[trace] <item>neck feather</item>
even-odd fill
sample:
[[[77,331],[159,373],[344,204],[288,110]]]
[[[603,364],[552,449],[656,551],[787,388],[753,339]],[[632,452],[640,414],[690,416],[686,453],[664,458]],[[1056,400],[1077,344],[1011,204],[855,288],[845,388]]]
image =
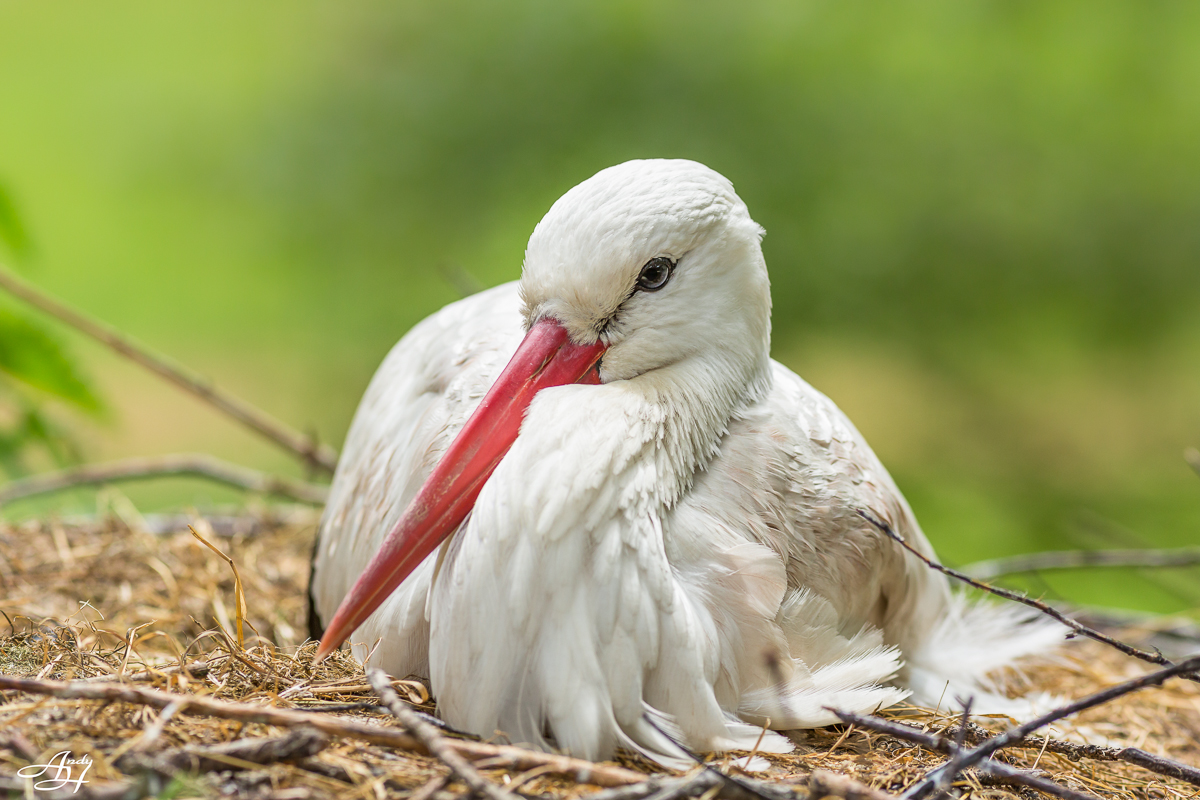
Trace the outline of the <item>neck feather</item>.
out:
[[[771,378],[768,355],[764,352],[761,356],[750,361],[735,358],[729,353],[689,359],[641,376],[630,383],[639,384],[644,397],[655,413],[658,431],[656,447],[661,476],[674,478],[661,484],[663,494],[659,500],[670,507],[689,487],[696,473],[705,469],[716,455],[731,420],[748,406],[759,401],[769,391]]]

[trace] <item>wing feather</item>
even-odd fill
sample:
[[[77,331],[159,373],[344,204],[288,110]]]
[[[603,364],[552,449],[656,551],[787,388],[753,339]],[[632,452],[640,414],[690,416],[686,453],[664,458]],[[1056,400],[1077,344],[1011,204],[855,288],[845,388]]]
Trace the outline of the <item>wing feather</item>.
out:
[[[329,619],[459,430],[518,346],[523,333],[517,285],[511,282],[450,305],[418,324],[393,347],[370,383],[351,424],[318,533],[310,590],[313,606],[323,621]],[[428,675],[428,629],[426,601],[436,554],[425,561],[353,636],[360,659],[378,639],[381,643],[375,659],[395,674]]]

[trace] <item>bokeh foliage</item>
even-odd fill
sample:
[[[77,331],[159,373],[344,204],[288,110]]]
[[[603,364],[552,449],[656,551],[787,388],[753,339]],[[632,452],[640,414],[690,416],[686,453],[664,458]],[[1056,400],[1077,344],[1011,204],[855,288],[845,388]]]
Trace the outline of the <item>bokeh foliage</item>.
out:
[[[220,2],[159,8],[143,2],[112,2],[65,11],[0,5],[0,74],[25,76],[1,88],[0,134],[22,196],[34,202],[47,285],[140,337],[224,376],[254,373],[252,398],[337,442],[374,365],[402,331],[456,296],[441,268],[458,264],[488,285],[516,277],[528,232],[557,195],[599,169],[632,157],[698,158],[731,178],[768,234],[764,244],[775,292],[775,354],[842,404],[890,466],[941,552],[954,561],[1045,547],[1194,542],[1200,530],[1200,488],[1178,454],[1200,438],[1200,38],[1200,6],[1185,2],[841,2],[451,2],[439,3]],[[1134,602],[1159,607],[1192,602],[1163,592],[1164,580],[1124,579]],[[1054,588],[1103,601],[1112,575]]]
[[[12,477],[28,472],[29,458],[39,451],[53,463],[62,464],[79,459],[78,448],[68,429],[57,422],[46,407],[56,402],[96,416],[102,409],[99,397],[56,338],[41,325],[19,312],[0,306],[0,472]],[[24,259],[30,251],[29,239],[15,206],[4,187],[0,183],[0,253],[6,249],[11,259]]]
[[[970,348],[1058,317],[1074,339],[1101,344],[1145,342],[1193,320],[1200,289],[1200,156],[1200,53],[1194,45],[1200,10],[1190,5],[970,3],[893,4],[880,9],[833,3],[728,5],[533,3],[499,6],[459,3],[378,8],[312,95],[272,119],[252,160],[218,176],[237,181],[283,215],[298,250],[320,269],[332,252],[421,263],[458,251],[465,259],[485,236],[525,237],[527,228],[508,225],[517,208],[534,220],[545,203],[598,167],[635,157],[674,156],[701,160],[731,176],[767,230],[780,334],[816,329],[909,339],[933,353],[955,351],[964,332]]]

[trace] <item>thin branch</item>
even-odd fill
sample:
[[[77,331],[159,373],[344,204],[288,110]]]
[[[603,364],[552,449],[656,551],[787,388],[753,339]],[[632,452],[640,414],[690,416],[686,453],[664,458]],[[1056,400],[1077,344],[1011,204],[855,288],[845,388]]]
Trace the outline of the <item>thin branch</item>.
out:
[[[1064,718],[1150,686],[1158,686],[1173,677],[1182,676],[1200,670],[1200,656],[1195,656],[1174,665],[1107,688],[1055,709],[990,739],[955,759],[961,767],[970,766],[997,751],[1025,738],[1029,733]]]
[[[674,745],[683,753],[703,769],[704,773],[723,784],[719,795],[726,800],[747,800],[752,797],[761,800],[778,800],[781,796],[777,789],[759,782],[736,777],[722,772],[703,760],[659,725],[648,713],[644,713],[641,719]],[[650,799],[655,800],[657,795]]]
[[[953,756],[960,751],[957,745],[944,735],[940,736],[929,734],[904,724],[872,716],[864,716],[831,709],[844,723],[885,734],[903,740],[912,742],[931,751]],[[987,761],[979,765],[980,770],[1006,785],[1018,785],[1036,789],[1044,793],[1069,800],[1095,800],[1095,798],[1075,791],[1035,774],[1029,770],[1022,770],[999,761]]]
[[[1044,752],[1064,755],[1073,761],[1083,758],[1101,761],[1117,761],[1128,760],[1123,754],[1131,751],[1142,752],[1134,748],[1113,747],[1090,744],[1082,744],[1040,736],[1030,735],[1010,747],[1034,749]],[[963,734],[965,743],[975,745],[993,738],[994,733],[972,722],[967,722],[965,726],[951,726],[942,733],[947,736]],[[1176,778],[1175,771],[1179,766],[1186,770],[1192,768],[1170,759],[1162,758],[1163,765],[1161,774]],[[1131,759],[1128,763],[1140,763]],[[1152,767],[1150,771],[1160,771]]]
[[[261,410],[215,386],[209,381],[172,362],[114,329],[53,298],[0,268],[0,287],[26,302],[47,313],[188,392],[271,441],[298,456],[312,467],[333,473],[337,462],[337,453],[327,445],[319,445],[310,437],[298,432]]]
[[[1172,759],[1154,755],[1138,748],[1130,747],[1128,748],[1111,748],[1118,750],[1118,756],[1119,760],[1139,766],[1150,771],[1200,787],[1200,768],[1195,767]]]
[[[1200,564],[1200,547],[1184,547],[1167,549],[1127,549],[1052,551],[981,561],[963,567],[961,572],[979,580],[988,580],[1007,575],[1039,571],[1101,567],[1133,567],[1150,568],[1179,567]]]
[[[954,743],[955,754],[963,749],[967,722],[970,720],[970,711],[973,701],[973,697],[968,697],[963,706],[960,718],[960,732]],[[956,774],[947,772],[941,775],[935,785],[935,796],[940,797],[945,794]]]
[[[326,703],[322,702],[314,703],[298,700],[296,708],[310,712],[331,713],[339,713],[362,710],[367,711],[386,711],[385,707],[376,700],[348,703]]]
[[[177,664],[148,669],[134,673],[123,675],[123,681],[140,682],[151,681],[161,677],[167,677],[182,673],[188,677],[202,677],[208,674],[212,666],[211,662],[205,658],[186,663],[183,667]],[[105,682],[116,680],[121,677],[111,672],[86,678],[77,679],[77,681],[88,683]]]
[[[1073,761],[1084,759],[1111,762],[1121,761],[1135,765],[1163,776],[1200,786],[1200,769],[1176,760],[1152,754],[1138,748],[1082,744],[1045,737],[1031,735],[1009,746],[1028,748],[1063,755]],[[968,723],[965,729],[967,738],[972,745],[989,740],[993,736],[991,732],[973,723]],[[958,729],[952,727],[945,731],[946,736],[957,733]]]
[[[676,780],[659,785],[657,789],[647,796],[647,800],[679,800],[686,797],[697,798],[717,787],[722,787],[722,795],[727,789],[728,785],[722,780],[719,772],[707,770],[699,770],[693,774]]]
[[[685,785],[690,781],[691,777],[656,776],[635,784],[602,790],[587,796],[587,800],[643,800],[665,789]],[[717,779],[711,777],[707,771],[700,771],[698,775],[703,775],[715,784]]]
[[[447,765],[453,774],[467,786],[471,793],[495,800],[512,800],[512,795],[481,776],[462,755],[455,751],[436,728],[423,720],[404,704],[392,688],[388,676],[380,669],[374,668],[367,671],[368,681],[389,712],[399,720],[403,727],[419,741],[430,754]]]
[[[895,796],[880,790],[868,786],[847,776],[824,770],[813,770],[809,778],[808,785],[809,791],[808,800],[819,800],[828,796],[843,798],[847,800],[895,800]]]
[[[438,792],[444,789],[450,781],[451,775],[447,774],[445,775],[437,775],[432,778],[416,791],[410,795],[409,800],[432,800]]]
[[[978,764],[999,750],[1019,742],[1035,730],[1082,711],[1104,704],[1122,696],[1147,687],[1160,685],[1171,678],[1200,671],[1200,655],[1174,665],[1107,688],[1050,711],[1028,722],[1019,725],[1002,734],[990,738],[970,750],[958,750],[948,762],[927,774],[924,778],[905,792],[904,797],[910,800],[918,800],[937,787],[947,773],[952,777],[967,768]]]
[[[1029,606],[1067,626],[1079,634],[1110,646],[1128,655],[1156,665],[1172,667],[1173,663],[1156,650],[1152,651],[1143,650],[1082,624],[1043,602],[1020,593],[983,583],[963,573],[946,567],[930,558],[913,547],[886,523],[859,509],[858,514],[884,534],[898,543],[932,569],[954,578],[983,591]]]
[[[765,797],[794,800],[795,795],[770,782],[743,778],[739,783],[731,783],[726,775],[704,764],[706,768],[682,777],[656,776],[634,785],[605,790],[588,796],[588,800],[676,800],[702,797],[715,790],[716,796],[722,800],[745,800],[749,797]],[[866,785],[850,777],[823,770],[815,770],[807,780],[808,798],[824,798],[830,796],[852,800],[896,800],[895,796]]]
[[[264,738],[240,739],[225,743],[202,747],[191,746],[170,750],[152,759],[148,766],[158,772],[169,775],[180,771],[202,772],[240,768],[236,762],[261,765],[287,761],[294,761],[314,756],[329,745],[330,739],[326,734],[309,727],[292,728],[286,735]]]
[[[206,454],[174,454],[165,456],[132,458],[104,464],[82,466],[11,481],[0,488],[0,506],[19,499],[86,486],[155,478],[184,476],[199,477],[258,494],[281,496],[316,505],[323,505],[328,497],[328,487],[268,474],[228,462]]]
[[[381,744],[416,753],[428,753],[422,743],[406,731],[370,723],[296,710],[217,700],[197,695],[185,695],[124,685],[40,680],[0,675],[0,690],[8,690],[68,699],[117,701],[163,709],[172,703],[182,701],[182,712],[290,728],[306,724],[326,734]],[[594,763],[571,757],[525,750],[519,747],[446,739],[445,744],[469,761],[492,759],[494,763],[518,769],[530,769],[543,766],[552,767],[557,774],[569,776],[577,782],[606,787],[623,786],[645,781],[644,774],[616,766]]]

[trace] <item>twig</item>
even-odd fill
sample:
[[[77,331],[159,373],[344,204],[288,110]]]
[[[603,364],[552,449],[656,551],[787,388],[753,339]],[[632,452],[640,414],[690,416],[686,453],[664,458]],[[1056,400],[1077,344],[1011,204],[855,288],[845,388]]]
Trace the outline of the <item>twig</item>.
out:
[[[671,787],[687,783],[691,779],[687,777],[679,777],[660,776],[653,777],[636,784],[606,789],[587,796],[587,800],[643,800],[658,792]],[[707,771],[701,771],[701,775],[708,775]],[[710,775],[709,780],[715,781]]]
[[[949,773],[952,777],[964,769],[979,763],[998,750],[1020,741],[1037,729],[1084,710],[1101,705],[1117,698],[1150,686],[1160,685],[1171,678],[1200,670],[1200,655],[1174,665],[1107,688],[1055,709],[987,740],[970,750],[959,751],[945,764],[932,771],[905,793],[904,797],[918,800],[936,787],[944,774]]]
[[[166,677],[178,674],[182,671],[184,675],[191,677],[202,677],[210,671],[212,665],[207,659],[200,659],[188,663],[181,668],[178,664],[148,669],[122,676],[124,681],[140,682],[151,681],[159,677]],[[76,679],[80,682],[93,683],[111,681],[120,678],[116,673],[107,673],[86,678]]]
[[[298,456],[311,466],[332,473],[337,464],[337,453],[327,445],[319,445],[310,437],[300,433],[254,406],[218,388],[208,381],[169,361],[114,329],[53,298],[0,268],[0,286],[15,296],[49,314],[197,397],[278,445]]]
[[[634,786],[613,789],[590,796],[588,800],[668,800],[714,796],[725,800],[748,800],[752,798],[769,798],[773,800],[794,800],[795,796],[789,792],[782,792],[778,787],[767,782],[744,778],[736,780],[700,761],[703,768],[689,775],[681,777],[654,777]],[[859,795],[865,800],[895,800],[886,795],[882,798]],[[862,784],[847,778],[853,784],[866,789]]]
[[[834,710],[833,711],[843,722],[912,742],[929,750],[952,756],[959,752],[958,746],[944,735],[934,736],[904,724],[871,716],[865,716]],[[979,765],[979,769],[1004,784],[1026,786],[1066,800],[1095,800],[1095,798],[1082,794],[1028,771],[995,761],[988,761]]]
[[[176,454],[164,456],[131,458],[105,464],[80,466],[12,481],[0,488],[0,506],[18,499],[62,491],[83,486],[162,477],[187,476],[200,477],[255,493],[281,496],[316,505],[324,504],[328,496],[328,487],[268,474],[228,462],[206,454]]]
[[[1047,753],[1056,753],[1076,762],[1082,757],[1103,762],[1124,762],[1137,765],[1146,770],[1200,786],[1200,769],[1170,758],[1157,756],[1135,747],[1107,747],[1103,745],[1080,745],[1073,741],[1065,741],[1044,736],[1027,736],[1009,747],[1028,747]],[[969,721],[965,727],[951,727],[944,730],[943,735],[965,733],[965,739],[973,745],[991,739],[992,732]]]
[[[290,728],[302,725],[308,725],[327,734],[385,745],[412,752],[428,753],[423,744],[405,731],[380,725],[290,709],[215,700],[197,695],[186,695],[125,685],[39,680],[0,675],[0,690],[10,690],[67,699],[117,701],[160,708],[182,699],[184,707],[181,712]],[[645,781],[644,774],[616,766],[594,763],[571,757],[526,750],[518,747],[445,739],[445,744],[468,760],[494,759],[503,765],[518,769],[530,769],[540,766],[553,766],[556,773],[569,776],[578,782],[604,787],[624,786]]]
[[[403,703],[392,687],[389,678],[382,670],[375,668],[367,671],[368,681],[390,713],[400,721],[403,727],[419,741],[431,755],[446,764],[454,775],[466,785],[471,792],[495,800],[511,800],[512,795],[480,776],[467,760],[449,746],[448,742],[435,727],[424,721]]]
[[[448,773],[444,775],[436,775],[428,781],[409,797],[409,800],[432,800],[437,793],[444,789],[450,781],[451,775]]]
[[[963,573],[944,566],[914,548],[888,524],[879,520],[862,510],[857,510],[858,514],[883,533],[895,541],[931,568],[981,590],[1031,607],[1067,626],[1079,634],[1110,646],[1128,655],[1156,665],[1170,667],[1174,664],[1156,650],[1152,652],[1138,648],[1080,623],[1045,603],[1020,593],[983,583]]]
[[[1200,670],[1200,656],[1195,656],[1174,665],[1107,688],[1055,709],[988,740],[956,758],[960,767],[971,766],[996,751],[1023,739],[1032,732],[1056,721],[1147,687],[1160,685],[1171,678]]]
[[[661,784],[657,790],[647,796],[647,800],[678,800],[685,797],[699,797],[720,786],[725,792],[730,784],[722,780],[723,775],[715,770],[701,770],[672,782]]]
[[[963,750],[966,726],[970,719],[970,714],[973,698],[969,697],[963,704],[960,720],[960,731],[954,743],[954,753]],[[935,797],[941,797],[946,793],[955,776],[955,773],[945,772],[940,776],[934,787]]]
[[[700,758],[660,726],[648,713],[644,713],[641,719],[674,745],[689,758],[702,768],[702,774],[709,775],[722,783],[721,796],[725,800],[746,800],[751,797],[761,800],[776,800],[781,796],[778,791],[761,783],[736,777],[722,772]]]
[[[896,800],[895,796],[886,792],[868,786],[847,776],[820,769],[813,771],[808,780],[809,800],[820,800],[825,797],[832,796],[849,800]]]
[[[171,750],[153,759],[151,763],[152,768],[165,774],[173,774],[179,771],[203,772],[208,771],[230,769],[232,760],[258,765],[295,760],[315,756],[331,742],[327,735],[309,727],[296,727],[283,736],[264,738],[242,739],[222,744],[204,747],[185,747]]]
[[[307,691],[315,696],[351,694],[370,691],[374,688],[368,684],[355,684],[351,685],[332,683],[330,684],[316,685],[307,687]],[[409,680],[397,680],[392,682],[392,687],[402,689],[408,697],[411,704],[418,705],[429,702],[429,697],[427,689],[417,681]]]
[[[1136,765],[1153,772],[1200,787],[1200,768],[1194,767],[1172,759],[1154,755],[1138,748],[1107,748],[1118,752],[1113,760],[1119,760]],[[1057,752],[1063,752],[1069,755],[1069,751],[1061,749]],[[1071,744],[1063,742],[1059,744],[1067,745]]]
[[[360,710],[386,710],[378,701],[369,701],[350,703],[322,703],[314,704],[298,702],[297,708],[310,712],[329,713],[341,713]]]
[[[0,748],[6,748],[11,750],[32,764],[41,752],[21,731],[10,727],[10,731],[0,737]]]
[[[1131,567],[1154,568],[1190,566],[1200,563],[1200,547],[1183,547],[1167,549],[1126,549],[1053,551],[1021,555],[977,562],[963,567],[961,572],[978,580],[988,580],[1007,575],[1038,571],[1100,567]]]

